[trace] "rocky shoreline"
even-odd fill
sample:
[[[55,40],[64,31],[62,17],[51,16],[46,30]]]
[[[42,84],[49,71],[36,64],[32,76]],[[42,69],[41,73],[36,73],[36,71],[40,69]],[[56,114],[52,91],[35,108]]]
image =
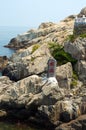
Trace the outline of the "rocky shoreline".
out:
[[[74,21],[75,15],[73,15],[68,17],[62,21],[58,24],[51,23],[44,23],[39,26],[37,30],[31,30],[21,35],[19,35],[11,40],[7,47],[18,49],[8,60],[5,56],[1,60],[6,60],[5,66],[2,67],[2,77],[0,77],[0,120],[4,119],[5,120],[14,120],[22,122],[35,124],[48,130],[86,130],[86,38],[78,37],[75,39],[70,40],[70,34],[73,34]],[[50,58],[56,58],[57,62],[56,71],[56,81],[52,78],[47,78],[47,72],[48,62]],[[86,14],[86,12],[84,10],[83,12]],[[82,15],[82,10],[81,13]]]

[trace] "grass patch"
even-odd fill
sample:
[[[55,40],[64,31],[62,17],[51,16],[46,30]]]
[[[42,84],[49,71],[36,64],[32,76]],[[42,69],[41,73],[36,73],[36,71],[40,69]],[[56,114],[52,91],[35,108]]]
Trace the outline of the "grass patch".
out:
[[[74,42],[75,40],[78,36],[77,36],[73,34],[74,35],[69,35],[66,40],[67,42],[67,40],[71,42]]]
[[[78,76],[76,72],[74,70],[73,72],[72,79],[71,84],[72,85],[70,85],[72,89],[76,87],[77,87],[78,83]]]
[[[41,46],[39,44],[35,44],[32,49],[32,53],[33,53]]]
[[[72,74],[73,79],[78,80],[78,76],[77,72],[73,71],[73,76]]]
[[[71,42],[73,42],[77,39],[75,38],[81,37],[82,38],[86,38],[86,33],[83,33],[79,35],[72,34],[74,35],[69,35],[66,40],[66,41],[69,40]]]
[[[84,34],[80,34],[81,39],[82,38],[86,38],[86,33],[82,33]]]
[[[71,83],[71,85],[70,85],[72,89],[76,87],[78,83],[77,80],[72,80]]]
[[[35,59],[35,57],[31,57],[31,61],[32,63]]]

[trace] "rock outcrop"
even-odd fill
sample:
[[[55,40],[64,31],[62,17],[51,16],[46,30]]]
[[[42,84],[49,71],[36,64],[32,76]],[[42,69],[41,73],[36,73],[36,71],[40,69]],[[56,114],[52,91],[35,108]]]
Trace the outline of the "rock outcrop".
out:
[[[86,113],[86,38],[81,38],[81,37],[74,39],[74,42],[66,39],[68,35],[73,34],[73,27],[75,15],[71,15],[64,20],[57,24],[51,22],[47,23],[43,23],[35,30],[31,30],[27,32],[12,39],[8,45],[8,47],[19,49],[20,47],[24,49],[17,50],[16,53],[11,56],[7,64],[3,70],[1,74],[5,76],[0,77],[0,119],[7,119],[26,122],[26,123],[30,122],[47,128],[49,130],[82,130],[86,130],[86,115],[82,115]],[[60,52],[64,54],[58,57],[62,60],[64,55],[69,59],[71,55],[76,60],[75,64],[69,61],[65,64],[58,65],[58,61],[57,60],[56,73],[56,77],[51,77],[47,78],[47,72],[48,62],[50,58],[54,58],[52,57],[48,42],[52,42],[53,41],[60,44],[65,48]],[[81,14],[85,13],[85,9],[81,10]],[[55,50],[55,54],[56,53],[59,49]],[[67,52],[68,53],[64,53],[64,51]],[[6,60],[8,59],[3,59]]]
[[[27,48],[27,47],[37,43],[40,43],[41,44],[45,42],[49,42],[53,41],[61,44],[64,44],[64,40],[68,37],[67,36],[73,33],[73,27],[74,21],[74,17],[70,17],[66,18],[63,22],[62,20],[61,22],[57,24],[58,23],[50,23],[52,22],[47,23],[43,23],[40,25],[39,25],[38,29],[29,30],[29,31],[21,35],[19,35],[15,38],[12,39],[8,45],[5,46],[7,47],[14,48],[18,49],[21,48]]]
[[[15,82],[10,81],[6,76],[1,77],[0,80],[0,107],[1,111],[4,110],[4,113],[2,117],[3,117],[6,119],[14,119],[22,121],[22,120],[25,121],[25,120],[29,121],[34,122],[40,125],[42,124],[46,126],[48,128],[53,129],[57,126],[58,126],[64,122],[68,122],[76,118],[82,114],[85,114],[86,110],[86,106],[85,101],[86,100],[85,95],[81,95],[79,94],[84,92],[83,91],[83,89],[80,89],[80,93],[78,93],[74,96],[71,96],[73,95],[73,91],[68,89],[61,88],[58,86],[58,82],[52,82],[52,77],[49,81],[46,77],[45,81],[44,79],[36,75],[33,75],[19,81]],[[85,91],[86,91],[86,87],[84,90]],[[51,79],[51,83],[50,81]],[[68,91],[68,95],[67,93]]]
[[[86,38],[78,38],[73,42],[69,41],[65,43],[64,48],[65,51],[72,55],[72,57],[73,57],[78,60],[86,60]]]
[[[65,64],[56,68],[56,77],[60,87],[70,89],[71,80],[72,80],[73,71],[71,63],[66,63],[68,64]]]
[[[21,79],[31,75],[34,74],[40,74],[46,71],[47,70],[46,66],[47,68],[47,64],[50,57],[52,57],[48,48],[47,44],[44,44],[38,48],[35,52],[30,55],[28,55],[28,54],[27,48],[26,50],[27,54],[26,52],[25,55],[22,56],[24,57],[21,56],[23,53],[24,55],[24,50],[22,54],[21,52],[21,55],[19,54],[17,58],[16,55],[16,53],[13,57],[11,63],[9,61],[9,63],[3,71],[2,73],[3,75],[7,75],[11,80],[17,81]]]
[[[36,74],[41,75],[43,77],[42,75],[46,75],[48,66],[48,62],[49,58],[53,57],[51,55],[47,44],[44,44],[42,45],[33,53],[31,53],[32,51],[31,47],[23,50],[21,50],[14,54],[13,55],[10,59],[11,59],[11,63],[10,61],[9,63],[2,72],[3,75],[7,75],[11,80],[17,81],[31,75]],[[73,71],[71,63],[70,62],[61,66],[56,67],[56,78],[60,87],[62,88],[66,87],[64,88],[70,88],[71,83],[72,79]]]
[[[75,67],[75,69],[78,75],[80,80],[82,80],[85,84],[86,82],[86,74],[85,76],[86,72],[86,38],[77,38],[74,42],[70,42],[70,41],[66,43],[65,43],[64,47],[65,51],[71,54],[72,56],[73,57],[78,61]]]
[[[61,126],[56,128],[55,130],[85,130],[86,128],[86,115],[82,115],[84,116],[80,116],[78,119],[71,121],[71,122],[66,124],[62,124]]]
[[[84,7],[84,9],[83,7],[78,15],[80,17],[82,17],[84,14],[86,17],[86,7]]]
[[[0,56],[0,70],[4,69],[6,66],[8,62],[8,60],[7,56]]]

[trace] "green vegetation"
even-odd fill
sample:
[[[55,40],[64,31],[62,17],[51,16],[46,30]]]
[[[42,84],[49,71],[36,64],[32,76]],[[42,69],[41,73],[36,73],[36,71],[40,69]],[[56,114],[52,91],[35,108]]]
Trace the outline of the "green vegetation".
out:
[[[73,72],[71,85],[71,88],[73,88],[77,86],[78,82],[77,83],[78,79],[78,76],[76,72],[74,70]]]
[[[86,33],[84,33],[80,35],[80,37],[85,38],[86,38]]]
[[[78,83],[77,84],[77,80],[72,80],[71,85],[70,85],[72,89],[76,87]]]
[[[78,75],[74,70],[73,72],[73,76],[72,74],[73,79],[78,80]]]
[[[40,46],[39,44],[35,44],[32,49],[32,53],[36,51]]]
[[[53,42],[51,42],[50,44],[49,42],[49,47],[52,55],[57,61],[58,65],[60,65],[64,64],[68,62],[70,62],[74,65],[76,62],[77,61],[73,58],[72,58],[70,54],[64,51],[64,47],[63,46]]]
[[[66,40],[69,40],[70,42],[74,42],[77,37],[77,36],[73,34],[74,35],[69,35]]]
[[[74,35],[69,35],[66,40],[67,41],[68,40],[72,42],[74,42],[76,38],[81,37],[82,38],[86,38],[86,33],[83,33],[79,35],[72,34]]]
[[[32,63],[35,59],[35,57],[31,57],[31,61]]]

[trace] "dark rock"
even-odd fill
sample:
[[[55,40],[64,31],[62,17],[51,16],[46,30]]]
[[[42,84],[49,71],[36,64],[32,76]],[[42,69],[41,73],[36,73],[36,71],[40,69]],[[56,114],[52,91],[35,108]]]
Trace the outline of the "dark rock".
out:
[[[82,130],[82,123],[81,125],[78,121],[76,122],[75,122],[71,125],[73,129],[74,128],[76,130]]]
[[[8,59],[7,56],[0,56],[0,69],[1,71],[5,68],[8,63]]]
[[[8,76],[11,80],[16,81],[17,81],[23,78],[28,76],[28,72],[25,65],[22,63],[15,63],[13,64],[5,66],[7,67],[3,69],[2,74],[4,76]],[[18,70],[17,71],[17,69],[18,69]]]
[[[60,121],[65,122],[69,122],[71,120],[70,115],[67,111],[63,111],[65,112],[60,113]]]

